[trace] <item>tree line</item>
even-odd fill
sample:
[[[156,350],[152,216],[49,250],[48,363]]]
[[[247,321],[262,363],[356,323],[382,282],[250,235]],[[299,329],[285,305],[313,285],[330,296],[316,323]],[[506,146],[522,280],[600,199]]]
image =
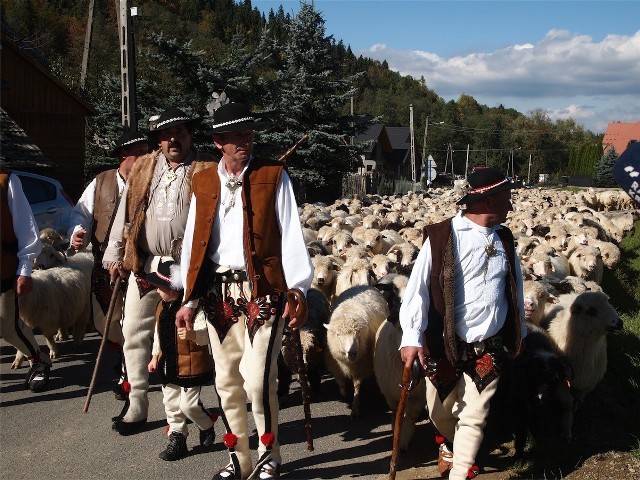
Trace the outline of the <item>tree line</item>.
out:
[[[256,138],[256,154],[277,157],[307,132],[310,138],[288,161],[291,174],[311,199],[339,195],[341,175],[354,170],[359,147],[345,140],[367,128],[374,121],[390,126],[409,126],[409,104],[413,105],[416,146],[419,154],[423,148],[437,160],[439,170],[449,158],[456,173],[463,173],[467,163],[466,152],[469,146],[469,166],[491,165],[527,179],[544,172],[553,177],[582,173],[595,175],[602,159],[602,135],[594,134],[572,120],[552,120],[541,110],[524,114],[506,106],[489,107],[462,93],[456,101],[446,101],[428,86],[428,79],[404,76],[390,70],[387,63],[354,54],[342,41],[326,33],[323,16],[311,3],[301,2],[299,13],[291,15],[281,7],[265,16],[247,0],[136,0],[141,15],[134,18],[139,129],[147,130],[147,118],[173,105],[208,121],[207,105],[215,92],[223,92],[233,101],[247,102],[267,120],[269,128]],[[63,82],[94,105],[98,114],[87,121],[87,178],[113,163],[105,154],[121,131],[120,62],[118,43],[118,0],[95,0],[92,40],[85,89],[80,89],[79,81],[89,0],[2,0],[2,19],[45,57],[51,69]],[[200,134],[195,139],[198,149],[213,151],[211,141]],[[427,118],[429,123],[426,147],[422,143]],[[351,103],[358,119],[351,117]]]

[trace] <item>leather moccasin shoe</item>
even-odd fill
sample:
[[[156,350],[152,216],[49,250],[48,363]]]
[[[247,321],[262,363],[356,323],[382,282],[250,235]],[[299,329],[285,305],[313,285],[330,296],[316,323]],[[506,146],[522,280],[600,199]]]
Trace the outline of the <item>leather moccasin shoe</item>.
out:
[[[448,478],[449,473],[453,466],[453,454],[447,447],[443,442],[439,448],[439,453],[437,466],[440,474],[442,478]]]
[[[138,433],[142,431],[147,421],[147,417],[143,419],[138,421],[132,422],[126,422],[122,420],[117,420],[113,422],[112,429],[124,436],[133,434]]]

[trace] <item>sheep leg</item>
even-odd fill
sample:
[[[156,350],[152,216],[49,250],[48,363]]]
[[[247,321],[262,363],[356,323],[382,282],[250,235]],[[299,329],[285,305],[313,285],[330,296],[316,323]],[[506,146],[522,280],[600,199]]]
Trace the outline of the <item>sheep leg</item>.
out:
[[[74,345],[77,347],[82,343],[86,332],[86,324],[84,324],[79,322],[75,322],[72,328],[73,333]]]
[[[25,357],[23,353],[19,350],[18,349],[14,360],[14,361],[11,366],[11,369],[16,369],[21,368],[23,362]]]
[[[356,420],[360,417],[360,392],[361,382],[358,378],[353,380],[354,393],[352,405],[351,419]]]
[[[45,335],[45,340],[49,348],[50,352],[50,357],[51,359],[58,358],[59,350],[57,345],[52,335]]]

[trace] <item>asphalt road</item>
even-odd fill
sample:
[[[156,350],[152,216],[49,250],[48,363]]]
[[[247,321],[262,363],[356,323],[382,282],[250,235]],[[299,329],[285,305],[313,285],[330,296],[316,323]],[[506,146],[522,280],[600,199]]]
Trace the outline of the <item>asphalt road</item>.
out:
[[[11,371],[15,349],[0,339],[0,477],[4,480],[35,478],[70,479],[118,478],[187,479],[194,480],[211,478],[216,471],[227,463],[228,454],[221,442],[223,428],[220,420],[216,424],[217,439],[212,449],[205,451],[198,445],[198,432],[196,426],[190,425],[191,434],[187,440],[190,456],[175,462],[164,462],[157,455],[166,445],[167,439],[164,435],[165,419],[160,386],[156,377],[152,376],[150,392],[150,410],[146,430],[138,434],[124,437],[111,430],[111,417],[119,413],[122,405],[111,392],[114,377],[113,368],[117,360],[114,352],[106,350],[88,413],[82,412],[100,340],[96,333],[90,333],[77,349],[70,340],[61,344],[61,357],[54,360],[48,391],[36,395],[23,387],[27,367]],[[294,380],[290,395],[280,413],[280,436],[284,461],[282,479],[332,479],[336,478],[383,479],[388,477],[392,442],[391,417],[383,399],[372,384],[365,391],[363,415],[359,421],[351,421],[349,407],[340,400],[335,381],[329,375],[323,379],[323,395],[312,404],[314,451],[308,451],[302,422],[303,412],[298,384]],[[435,466],[436,451],[430,426],[426,420],[419,423],[410,450],[398,461],[398,480],[409,478],[438,478]],[[217,407],[213,387],[208,386],[203,390],[205,407]],[[251,442],[254,453],[257,446],[255,430]],[[36,336],[40,344],[44,346],[44,337]]]

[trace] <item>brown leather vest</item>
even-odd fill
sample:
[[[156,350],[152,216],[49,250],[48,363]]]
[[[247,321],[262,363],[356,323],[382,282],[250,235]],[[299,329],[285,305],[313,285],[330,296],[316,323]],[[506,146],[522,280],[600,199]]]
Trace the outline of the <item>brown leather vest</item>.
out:
[[[274,161],[260,161],[253,159],[243,177],[242,194],[244,217],[243,241],[248,279],[254,297],[267,295],[277,292],[285,292],[287,288],[281,261],[281,238],[276,213],[276,195],[278,182],[283,169],[282,163]],[[220,181],[216,166],[193,175],[193,191],[196,201],[196,214],[190,264],[185,285],[186,296],[185,302],[189,300],[196,289],[196,283],[206,282],[206,274],[200,275],[206,255],[220,195]]]
[[[93,228],[91,234],[91,242],[94,248],[94,253],[97,251],[104,252],[106,247],[113,219],[116,213],[119,201],[119,197],[118,186],[116,177],[118,169],[112,169],[101,173],[96,176],[95,197],[93,212]]]
[[[1,277],[3,284],[7,281],[14,281],[18,265],[18,259],[17,255],[18,249],[18,242],[13,227],[13,219],[8,206],[8,196],[9,172],[3,171],[0,174],[0,232],[1,240],[0,249]]]
[[[174,321],[176,313],[181,305],[180,300],[169,303],[159,302],[156,312],[156,319],[158,323],[160,346],[161,351],[158,370],[164,384],[169,383],[185,387],[204,385],[213,379],[213,364],[208,345],[200,345],[188,340],[183,340],[178,337]]]
[[[446,356],[451,363],[455,363],[458,358],[456,343],[457,339],[454,326],[455,272],[454,258],[453,237],[451,226],[452,218],[440,222],[424,228],[424,239],[429,238],[431,249],[432,263],[429,292],[431,301],[428,312],[428,323],[425,341],[430,355],[437,359]],[[521,343],[521,319],[519,313],[515,268],[516,264],[513,235],[509,229],[503,228],[496,231],[502,242],[506,253],[509,266],[509,280],[506,287],[506,292],[508,303],[508,310],[505,323],[500,332],[503,342],[509,355],[515,356],[520,353]]]

